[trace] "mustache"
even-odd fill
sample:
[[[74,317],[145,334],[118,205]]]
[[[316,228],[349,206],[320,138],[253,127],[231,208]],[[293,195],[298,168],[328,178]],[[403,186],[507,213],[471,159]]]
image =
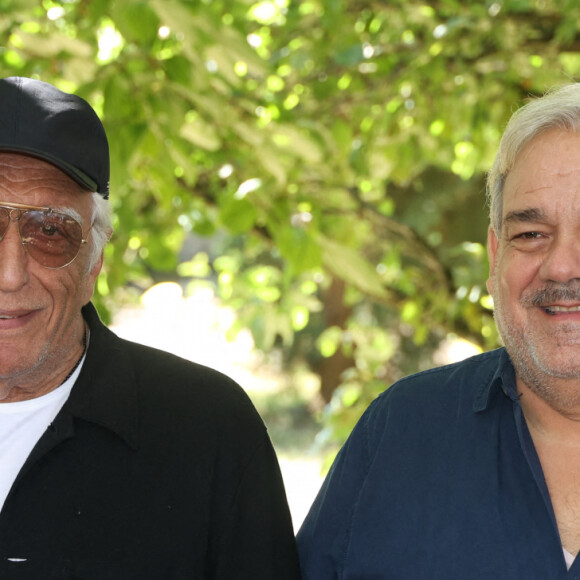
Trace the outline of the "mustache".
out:
[[[561,301],[576,302],[580,302],[580,281],[573,281],[568,283],[548,286],[537,290],[523,297],[521,302],[526,306],[539,307]]]

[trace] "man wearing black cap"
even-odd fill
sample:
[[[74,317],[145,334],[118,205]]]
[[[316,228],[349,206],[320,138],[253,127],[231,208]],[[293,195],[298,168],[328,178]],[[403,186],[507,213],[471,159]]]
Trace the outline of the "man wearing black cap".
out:
[[[134,579],[293,579],[299,576],[292,529],[277,461],[264,426],[242,389],[223,375],[168,354],[119,339],[101,323],[90,300],[111,228],[108,206],[109,161],[107,139],[97,115],[85,101],[42,82],[23,78],[0,79],[0,403],[0,578],[129,580]]]

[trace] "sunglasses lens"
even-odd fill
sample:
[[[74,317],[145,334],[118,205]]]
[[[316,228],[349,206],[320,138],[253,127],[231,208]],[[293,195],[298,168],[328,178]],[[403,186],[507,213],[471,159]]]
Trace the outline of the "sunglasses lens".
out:
[[[26,248],[30,256],[41,265],[50,268],[60,268],[70,263],[78,254],[82,241],[82,228],[76,220],[64,214],[51,212],[49,213],[33,210],[23,212],[18,224],[22,241],[26,244]],[[0,212],[0,235],[2,234],[4,221],[2,212]]]
[[[11,219],[10,216],[10,210],[6,208],[0,208],[0,241],[4,238],[9,227]]]

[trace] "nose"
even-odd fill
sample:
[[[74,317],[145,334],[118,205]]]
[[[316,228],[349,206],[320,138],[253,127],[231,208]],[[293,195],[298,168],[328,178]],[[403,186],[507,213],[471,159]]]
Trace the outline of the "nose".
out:
[[[544,258],[540,269],[540,273],[543,279],[554,282],[561,283],[565,283],[575,279],[580,279],[580,239],[576,236],[572,237],[558,238],[554,240],[547,254]]]
[[[22,288],[28,281],[28,264],[29,258],[27,252],[22,244],[16,223],[11,223],[4,237],[0,242],[0,292],[15,292]]]

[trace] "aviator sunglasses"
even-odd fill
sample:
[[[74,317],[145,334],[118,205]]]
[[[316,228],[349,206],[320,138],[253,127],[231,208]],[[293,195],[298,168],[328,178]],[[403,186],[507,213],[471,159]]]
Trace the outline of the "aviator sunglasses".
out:
[[[77,256],[82,245],[88,241],[83,238],[82,227],[78,221],[67,214],[56,211],[49,207],[42,207],[13,203],[0,202],[0,242],[4,238],[12,221],[16,222],[21,242],[29,256],[43,267],[51,269],[58,269],[69,265]]]

